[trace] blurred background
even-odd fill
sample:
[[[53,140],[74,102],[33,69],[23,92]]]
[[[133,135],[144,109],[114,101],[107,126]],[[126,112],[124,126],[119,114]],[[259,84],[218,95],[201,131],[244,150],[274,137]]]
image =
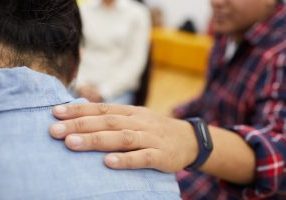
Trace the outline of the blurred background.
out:
[[[207,24],[209,20],[210,13],[209,0],[175,0],[177,1],[171,0],[145,0],[147,1],[143,1],[150,7],[157,7],[161,9],[164,14],[164,16],[165,26],[171,28],[175,28],[177,27],[187,19],[192,19],[200,32],[205,32],[207,27]]]
[[[150,49],[147,53],[146,59],[137,90],[135,95],[137,99],[133,104],[138,105],[144,105],[162,114],[169,114],[172,109],[177,105],[193,98],[200,94],[205,82],[205,74],[208,63],[208,57],[213,43],[210,19],[211,13],[209,5],[209,0],[197,0],[193,1],[187,0],[147,0],[139,2],[148,8],[152,19],[152,27],[150,33]],[[78,0],[80,7],[87,6],[90,0]]]

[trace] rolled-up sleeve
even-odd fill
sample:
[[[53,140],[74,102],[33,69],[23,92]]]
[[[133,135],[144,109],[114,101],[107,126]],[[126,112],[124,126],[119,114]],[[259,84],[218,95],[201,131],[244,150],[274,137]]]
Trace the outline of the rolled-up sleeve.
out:
[[[259,199],[269,197],[276,194],[280,192],[286,192],[286,177],[285,173],[286,147],[286,138],[282,134],[269,130],[272,129],[271,125],[262,129],[258,129],[251,127],[241,125],[234,127],[234,130],[244,137],[248,144],[252,147],[255,152],[256,158],[256,175],[254,184],[248,187],[243,190],[243,195],[244,199]]]
[[[253,184],[243,189],[243,195],[244,199],[257,199],[272,198],[270,196],[282,194],[286,195],[286,169],[285,165],[286,159],[286,57],[284,53],[275,57],[258,79],[252,102],[253,114],[248,125],[235,125],[230,129],[243,137],[246,142],[251,146],[255,153],[256,157],[256,176]]]

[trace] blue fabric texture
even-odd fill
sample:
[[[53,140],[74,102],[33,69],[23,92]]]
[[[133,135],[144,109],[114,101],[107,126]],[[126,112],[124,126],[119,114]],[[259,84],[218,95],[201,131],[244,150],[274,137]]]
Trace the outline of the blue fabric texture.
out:
[[[0,200],[93,200],[97,199],[108,200],[127,200],[131,199],[142,200],[175,200],[180,199],[178,186],[174,176],[170,174],[166,174],[151,170],[112,170],[105,167],[102,161],[105,153],[95,152],[91,152],[77,153],[69,151],[64,145],[63,141],[58,141],[51,138],[48,132],[48,127],[57,120],[52,116],[51,111],[52,106],[61,104],[72,103],[85,103],[86,101],[82,99],[75,99],[69,95],[64,86],[54,77],[36,72],[26,67],[19,67],[8,69],[0,69]]]

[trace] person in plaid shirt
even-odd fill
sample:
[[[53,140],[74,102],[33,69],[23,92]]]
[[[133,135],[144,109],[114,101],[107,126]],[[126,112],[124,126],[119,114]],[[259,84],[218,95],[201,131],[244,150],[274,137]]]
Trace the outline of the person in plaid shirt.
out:
[[[205,89],[201,96],[193,101],[175,109],[173,114],[182,119],[193,116],[200,116],[213,125],[226,128],[240,134],[255,152],[257,164],[255,182],[245,187],[236,185],[220,187],[227,184],[221,182],[217,179],[197,172],[178,172],[178,179],[182,193],[183,199],[279,199],[286,198],[286,180],[285,171],[286,149],[286,28],[286,6],[279,1],[273,13],[265,20],[256,23],[238,36],[239,40],[233,43],[230,34],[217,34],[216,41],[210,60],[207,82]],[[213,0],[214,13],[218,15],[227,2]],[[214,16],[214,23],[220,24],[219,16]],[[230,0],[234,5],[236,0]],[[249,6],[246,2],[244,7]]]
[[[99,150],[104,151],[127,151],[123,153],[112,153],[106,156],[104,162],[108,167],[116,169],[129,169],[150,168],[165,172],[178,172],[178,180],[181,190],[183,199],[206,200],[217,199],[221,200],[244,199],[286,199],[286,169],[285,165],[286,157],[286,7],[283,2],[274,0],[211,0],[214,28],[217,33],[215,45],[211,56],[207,79],[207,83],[203,92],[197,99],[175,109],[174,113],[180,120],[160,116],[147,109],[127,106],[100,104],[61,106],[55,107],[54,114],[59,118],[65,120],[51,127],[51,135],[56,138],[63,138],[68,148],[77,151]],[[208,123],[208,127],[214,146],[212,152],[206,161],[196,168],[190,168],[201,156],[200,140],[195,137],[196,133],[195,126],[184,120],[190,117],[201,117]],[[182,171],[186,166],[188,170]]]

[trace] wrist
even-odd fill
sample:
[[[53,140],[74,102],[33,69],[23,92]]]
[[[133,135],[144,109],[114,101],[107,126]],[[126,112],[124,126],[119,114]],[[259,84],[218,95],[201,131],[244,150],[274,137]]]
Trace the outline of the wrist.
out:
[[[199,152],[199,148],[197,140],[195,135],[194,128],[189,122],[185,121],[183,121],[187,136],[188,136],[188,147],[185,156],[186,156],[185,160],[186,160],[184,167],[184,168],[190,165],[194,162],[197,157]]]

